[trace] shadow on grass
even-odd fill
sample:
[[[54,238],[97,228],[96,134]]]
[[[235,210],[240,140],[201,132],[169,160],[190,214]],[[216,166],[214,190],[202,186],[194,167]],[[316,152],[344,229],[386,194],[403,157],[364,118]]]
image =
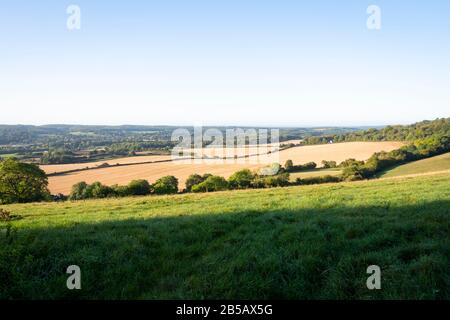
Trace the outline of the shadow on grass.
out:
[[[450,279],[448,269],[450,258],[449,232],[450,200],[397,207],[387,204],[363,207],[335,207],[323,209],[264,211],[245,211],[226,214],[196,215],[81,224],[63,228],[28,229],[2,228],[0,234],[0,298],[67,299],[298,299],[449,299]],[[82,291],[69,291],[66,287],[68,265],[79,265],[82,273]],[[368,265],[379,265],[382,270],[382,290],[370,291],[366,286]]]

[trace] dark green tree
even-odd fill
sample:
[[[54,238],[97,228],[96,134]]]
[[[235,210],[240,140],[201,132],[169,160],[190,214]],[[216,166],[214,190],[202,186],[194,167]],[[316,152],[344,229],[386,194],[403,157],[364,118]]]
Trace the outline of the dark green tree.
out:
[[[47,200],[50,199],[50,194],[48,188],[48,180],[45,172],[36,165],[32,164],[22,163],[12,158],[0,161],[0,202],[4,204],[9,203],[23,203]]]
[[[152,185],[154,193],[159,195],[166,194],[174,194],[178,193],[178,180],[176,177],[172,176],[166,176],[159,179]]]
[[[253,174],[249,169],[243,169],[233,174],[228,180],[230,188],[235,189],[245,189],[250,187],[255,176],[254,172]]]
[[[192,188],[192,192],[211,192],[228,190],[228,183],[223,177],[217,176],[209,176],[206,180],[199,184],[193,186]]]
[[[200,174],[191,174],[186,181],[186,190],[187,192],[191,192],[193,186],[198,184],[202,182],[207,179],[207,177],[199,175]]]
[[[140,196],[149,195],[151,192],[151,186],[147,180],[134,180],[129,183],[127,188],[128,194],[129,195],[133,195]]]
[[[88,186],[88,184],[87,183],[83,181],[84,182],[80,182],[72,186],[71,192],[69,198],[71,200],[81,200],[86,199],[86,190]]]

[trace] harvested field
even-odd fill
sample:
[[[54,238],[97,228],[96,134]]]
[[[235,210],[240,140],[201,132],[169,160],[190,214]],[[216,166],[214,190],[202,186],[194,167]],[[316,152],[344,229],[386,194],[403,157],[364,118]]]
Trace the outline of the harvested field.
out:
[[[171,159],[171,155],[152,155],[150,156],[141,156],[127,157],[108,160],[104,160],[95,162],[68,164],[46,165],[42,165],[39,167],[48,174],[63,172],[87,168],[95,168],[103,164],[108,163],[109,165],[122,164],[128,164],[146,162],[162,161]]]
[[[382,151],[386,151],[388,152],[399,148],[403,146],[404,142],[350,142],[346,143],[342,143],[296,147],[284,150],[280,152],[280,163],[283,164],[286,160],[291,159],[296,164],[303,164],[309,162],[316,162],[319,166],[322,160],[335,161],[339,163],[349,158],[353,158],[357,160],[366,160],[376,152]]]
[[[152,182],[161,177],[168,175],[175,175],[179,180],[180,184],[180,188],[184,188],[184,182],[190,174],[196,173],[200,174],[209,173],[223,176],[227,178],[232,174],[237,171],[244,168],[257,169],[267,164],[262,164],[252,163],[254,159],[246,159],[247,163],[239,159],[245,163],[221,164],[214,164],[212,160],[205,163],[195,164],[176,162],[170,162],[147,164],[142,164],[120,167],[104,168],[77,172],[58,176],[49,177],[49,186],[52,193],[61,193],[66,194],[70,193],[72,185],[81,181],[89,183],[99,181],[107,185],[111,185],[115,184],[124,185],[135,179],[146,179]],[[297,147],[281,151],[279,154],[279,161],[282,165],[288,159],[292,159],[296,165],[313,161],[320,165],[321,160],[333,160],[339,162],[349,158],[354,158],[360,160],[368,159],[374,152],[385,151],[390,151],[400,147],[404,144],[400,142],[353,142],[337,144],[320,145]],[[140,163],[144,157],[134,157],[130,158],[124,158],[130,161],[137,159]],[[117,159],[111,162],[117,164]]]

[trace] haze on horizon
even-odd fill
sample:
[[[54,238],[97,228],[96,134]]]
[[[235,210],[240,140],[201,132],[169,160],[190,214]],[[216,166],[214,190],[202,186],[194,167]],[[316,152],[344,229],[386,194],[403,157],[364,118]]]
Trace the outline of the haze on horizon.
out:
[[[0,88],[1,124],[28,124],[137,125],[272,126],[310,127],[325,126],[372,126],[392,124],[406,124],[450,116],[450,2],[435,0],[420,3],[380,0],[364,1],[352,0],[341,3],[330,0],[322,0],[306,3],[292,0],[270,1],[247,0],[211,1],[201,0],[137,1],[116,3],[81,0],[72,2],[81,8],[81,30],[68,31],[66,24],[68,2],[54,0],[45,2],[4,0],[0,5]],[[368,30],[366,9],[373,3],[381,8],[382,30]]]

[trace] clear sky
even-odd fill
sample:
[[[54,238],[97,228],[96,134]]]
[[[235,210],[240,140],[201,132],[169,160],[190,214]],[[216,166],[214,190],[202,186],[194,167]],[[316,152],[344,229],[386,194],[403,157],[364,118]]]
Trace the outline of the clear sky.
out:
[[[311,1],[291,0],[130,0],[126,1],[86,0],[0,0],[0,123],[9,124],[140,124],[314,126],[321,125],[368,125],[405,123],[450,116],[450,1],[438,0],[417,1],[405,0],[317,0]],[[69,31],[66,26],[67,6],[77,4],[81,10],[81,30]],[[366,25],[368,5],[379,5],[381,12],[381,30],[369,30]]]

